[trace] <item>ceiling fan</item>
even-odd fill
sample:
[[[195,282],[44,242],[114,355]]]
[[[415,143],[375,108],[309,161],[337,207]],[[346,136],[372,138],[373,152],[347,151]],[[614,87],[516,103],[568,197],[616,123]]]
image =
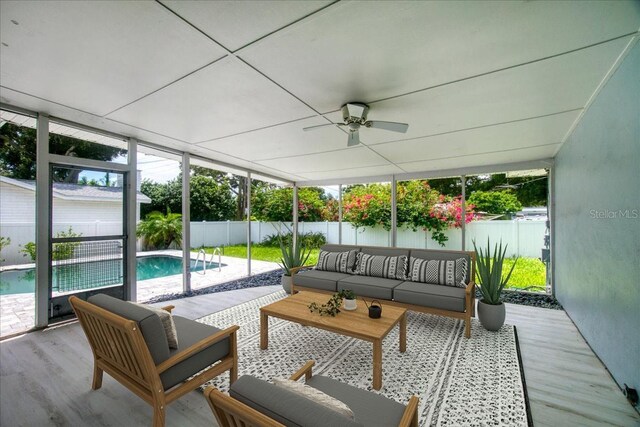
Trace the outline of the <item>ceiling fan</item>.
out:
[[[360,143],[359,134],[359,129],[363,126],[367,128],[376,128],[396,132],[405,133],[408,129],[408,124],[402,123],[383,121],[377,121],[367,120],[367,114],[369,106],[362,103],[355,102],[346,104],[341,107],[344,123],[331,123],[303,128],[303,131],[308,131],[327,126],[336,126],[347,127],[349,132],[347,146],[354,146]]]

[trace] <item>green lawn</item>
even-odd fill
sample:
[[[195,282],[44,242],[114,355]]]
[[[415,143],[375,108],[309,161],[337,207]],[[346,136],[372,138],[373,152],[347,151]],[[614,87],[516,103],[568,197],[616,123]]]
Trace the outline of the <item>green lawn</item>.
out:
[[[545,266],[539,259],[533,258],[520,258],[510,279],[508,287],[514,289],[520,289],[532,291],[545,291]],[[275,262],[280,262],[281,253],[279,247],[256,245],[252,245],[252,259]],[[233,257],[242,258],[246,258],[246,245],[235,245],[223,247],[223,255]],[[319,250],[315,249],[311,253],[306,265],[311,265],[316,264]],[[513,264],[513,259],[506,259],[504,263],[505,276]],[[208,254],[212,252],[212,247],[205,248]]]

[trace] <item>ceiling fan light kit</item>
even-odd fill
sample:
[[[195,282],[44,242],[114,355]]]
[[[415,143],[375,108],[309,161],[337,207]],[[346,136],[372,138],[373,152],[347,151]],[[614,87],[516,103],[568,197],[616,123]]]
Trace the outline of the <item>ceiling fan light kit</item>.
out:
[[[334,125],[347,127],[349,131],[347,146],[354,146],[360,143],[359,134],[359,129],[363,126],[367,128],[374,128],[403,133],[408,130],[408,124],[403,123],[380,121],[367,121],[367,115],[369,110],[369,106],[363,103],[355,102],[350,102],[341,107],[344,123],[331,123],[309,127],[302,129],[305,131],[313,130],[322,127]]]

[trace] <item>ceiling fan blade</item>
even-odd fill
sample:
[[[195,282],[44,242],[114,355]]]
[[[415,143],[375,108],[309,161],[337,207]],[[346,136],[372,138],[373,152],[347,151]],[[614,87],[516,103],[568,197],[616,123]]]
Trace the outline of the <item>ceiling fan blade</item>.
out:
[[[303,131],[307,131],[314,130],[318,128],[329,126],[334,126],[336,125],[341,126],[345,125],[342,123],[329,123],[325,124],[319,125],[303,128]]]
[[[349,147],[358,145],[360,142],[359,136],[359,132],[357,130],[355,131],[350,131],[348,137],[348,142],[347,146]]]
[[[406,133],[408,129],[409,124],[402,123],[382,121],[367,121],[365,124],[366,127],[371,128],[383,129],[385,130],[403,133]]]

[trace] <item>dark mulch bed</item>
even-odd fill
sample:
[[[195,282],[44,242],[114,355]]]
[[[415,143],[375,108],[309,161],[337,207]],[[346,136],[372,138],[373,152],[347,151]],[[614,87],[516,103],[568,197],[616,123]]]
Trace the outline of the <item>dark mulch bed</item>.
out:
[[[248,278],[244,278],[205,288],[196,290],[186,293],[177,293],[159,296],[155,297],[148,301],[150,303],[156,303],[200,295],[254,287],[271,286],[280,284],[281,270],[275,270],[270,272],[259,274]],[[523,305],[554,309],[562,309],[562,307],[555,298],[549,295],[514,291],[504,291],[502,295],[504,302]],[[476,296],[480,299],[481,293],[477,292]]]

